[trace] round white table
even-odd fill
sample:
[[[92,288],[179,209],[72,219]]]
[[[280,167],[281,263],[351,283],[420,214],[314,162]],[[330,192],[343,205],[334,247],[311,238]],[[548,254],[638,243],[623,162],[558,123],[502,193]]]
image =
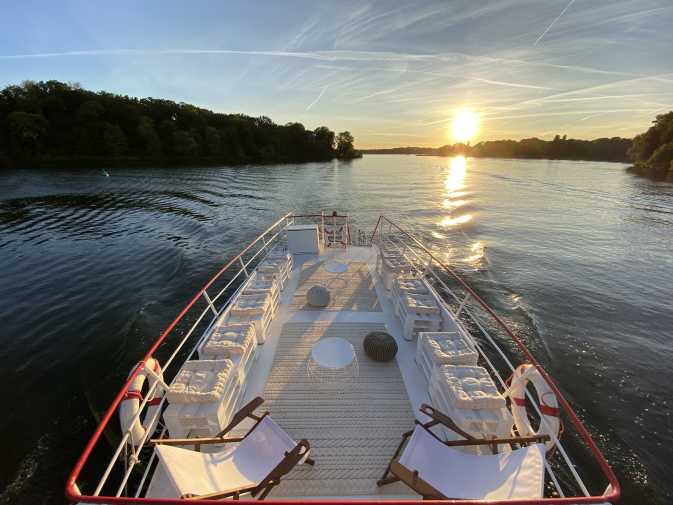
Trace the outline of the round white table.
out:
[[[331,273],[345,273],[348,269],[348,264],[343,262],[335,261],[331,261],[325,264],[325,270]]]
[[[321,382],[346,380],[350,380],[358,376],[359,372],[359,368],[357,359],[353,345],[345,339],[337,337],[328,337],[320,340],[313,346],[311,352],[307,365],[307,372],[309,376]]]

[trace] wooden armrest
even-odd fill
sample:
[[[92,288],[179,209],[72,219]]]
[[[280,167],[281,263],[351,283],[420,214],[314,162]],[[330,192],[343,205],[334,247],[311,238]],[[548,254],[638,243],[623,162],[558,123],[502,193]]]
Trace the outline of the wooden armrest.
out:
[[[213,438],[180,438],[172,439],[168,438],[164,439],[151,439],[149,443],[151,446],[158,445],[196,445],[219,444],[239,442],[244,439],[239,437],[237,438],[211,437]]]
[[[419,409],[421,413],[425,414],[433,420],[435,424],[439,423],[455,432],[468,440],[478,440],[476,437],[465,431],[456,424],[449,416],[426,404],[422,404]]]
[[[537,442],[545,442],[550,440],[550,435],[532,435],[534,436],[514,437],[509,437],[486,439],[458,440],[446,441],[442,442],[447,446],[451,447],[458,446],[489,445],[507,444],[516,443],[523,444]]]
[[[425,499],[446,500],[448,498],[420,477],[418,471],[413,471],[403,465],[398,460],[393,460],[390,467],[390,471],[403,482],[412,489],[419,494]]]
[[[256,397],[234,414],[230,422],[222,431],[217,434],[217,437],[222,437],[230,431],[244,420],[249,417],[258,421],[259,421],[261,417],[253,415],[255,410],[264,403],[264,399],[260,397]]]
[[[251,492],[255,490],[257,486],[251,486],[247,487],[238,487],[207,494],[201,495],[196,495],[188,494],[181,496],[182,499],[189,500],[215,500],[220,499]]]

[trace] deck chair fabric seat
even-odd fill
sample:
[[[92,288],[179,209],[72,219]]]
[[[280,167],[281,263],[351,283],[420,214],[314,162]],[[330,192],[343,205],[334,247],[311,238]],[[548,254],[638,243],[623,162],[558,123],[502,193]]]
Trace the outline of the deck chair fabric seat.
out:
[[[245,489],[257,486],[283,461],[287,453],[293,450],[297,444],[271,417],[266,416],[259,423],[239,444],[216,453],[201,452],[167,445],[157,445],[156,450],[168,477],[178,496],[191,495],[204,495],[234,489]]]
[[[402,465],[411,471],[418,471],[420,478],[448,498],[453,499],[473,499],[494,500],[517,499],[534,499],[543,497],[545,444],[533,444],[510,452],[491,455],[476,455],[463,452],[445,445],[422,426],[416,426],[410,439],[398,461]]]

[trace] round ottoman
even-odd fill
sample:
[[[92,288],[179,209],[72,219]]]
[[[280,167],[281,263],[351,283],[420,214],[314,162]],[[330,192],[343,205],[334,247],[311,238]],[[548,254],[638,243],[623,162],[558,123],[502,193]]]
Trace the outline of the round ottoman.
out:
[[[316,285],[308,289],[307,296],[307,304],[312,307],[319,308],[324,308],[329,304],[330,300],[330,293],[328,289],[322,286]]]
[[[394,359],[398,349],[395,339],[389,334],[385,332],[371,332],[365,336],[363,344],[366,355],[375,361],[385,362]]]

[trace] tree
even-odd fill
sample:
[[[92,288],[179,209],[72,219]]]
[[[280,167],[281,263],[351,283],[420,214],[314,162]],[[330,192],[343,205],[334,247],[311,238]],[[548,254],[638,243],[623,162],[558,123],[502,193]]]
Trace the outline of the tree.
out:
[[[104,92],[87,91],[78,85],[54,81],[26,82],[21,85],[8,86],[0,90],[0,149],[4,157],[3,165],[19,166],[39,158],[52,164],[57,161],[69,164],[78,158],[86,157],[87,167],[98,160],[99,166],[108,166],[110,158],[132,158],[153,163],[157,161],[198,164],[215,162],[219,163],[294,162],[329,160],[335,157],[335,133],[323,126],[310,131],[297,122],[278,125],[266,116],[252,117],[241,114],[227,114],[217,113],[187,104],[152,98],[136,98]],[[343,136],[341,150],[344,157],[354,156],[352,135]]]
[[[102,117],[104,110],[102,104],[95,100],[88,100],[80,105],[77,112],[77,120],[81,123],[90,123],[95,121]]]
[[[186,157],[193,155],[197,151],[198,147],[197,143],[189,132],[182,130],[178,130],[173,135],[173,148],[177,156]]]
[[[352,158],[357,156],[357,152],[353,146],[354,138],[350,132],[345,131],[338,134],[336,140],[337,143],[336,152],[337,157],[345,159]]]
[[[126,154],[128,147],[128,142],[126,136],[121,128],[117,125],[106,123],[104,127],[103,133],[104,149],[106,154],[116,158]]]
[[[215,128],[211,126],[207,126],[205,130],[205,146],[207,154],[211,156],[218,156],[221,152],[221,139],[219,131]]]
[[[162,152],[161,141],[154,126],[154,122],[149,116],[143,116],[139,119],[137,131],[138,135],[144,154],[154,157],[156,156],[160,156]]]
[[[44,138],[47,133],[49,124],[46,118],[40,114],[15,111],[8,115],[9,133],[13,149],[19,153],[25,155],[34,155],[39,153]]]
[[[335,141],[335,133],[328,128],[324,126],[320,126],[314,130],[316,145],[317,149],[320,154],[324,154],[328,156],[333,156]]]

